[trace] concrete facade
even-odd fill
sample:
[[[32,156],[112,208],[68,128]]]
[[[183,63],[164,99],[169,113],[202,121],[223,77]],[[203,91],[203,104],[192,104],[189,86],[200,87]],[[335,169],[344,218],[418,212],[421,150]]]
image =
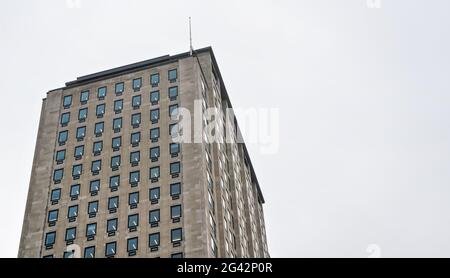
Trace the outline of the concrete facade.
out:
[[[233,127],[227,129],[225,115],[216,124],[216,130],[223,136],[231,133],[232,143],[210,143],[201,139],[202,135],[195,132],[193,123],[190,131],[197,143],[182,143],[176,155],[170,153],[171,137],[169,127],[181,120],[169,117],[169,107],[174,105],[189,110],[193,116],[198,102],[203,104],[203,109],[213,107],[222,111],[231,107],[227,93],[211,48],[198,49],[193,56],[184,53],[173,56],[165,56],[91,75],[66,83],[66,87],[48,92],[43,104],[18,257],[62,257],[66,256],[109,257],[269,257],[265,231],[262,206],[264,200],[244,144],[236,142],[239,131],[235,118],[231,119]],[[181,206],[181,217],[171,217],[171,206]],[[172,231],[182,229],[182,241],[172,241]],[[159,233],[158,245],[149,246],[149,235]],[[140,175],[139,183],[133,185],[130,179],[130,173],[138,171]],[[150,158],[150,148],[159,147],[160,154],[157,160]],[[171,184],[181,184],[181,194],[171,195]],[[128,218],[137,214],[139,220],[136,227],[129,227]],[[159,167],[159,179],[150,179],[150,168]],[[159,188],[159,200],[150,200],[150,189]],[[58,142],[59,133],[68,131],[68,138],[64,145]],[[64,173],[61,182],[54,181],[55,170],[63,169]],[[159,210],[159,221],[150,223],[150,212]],[[112,219],[117,219],[114,233],[108,233],[108,222]],[[108,199],[118,197],[119,202],[117,208],[111,210]],[[121,136],[121,146],[117,150],[112,147],[112,139]],[[100,180],[100,189],[95,193],[91,192],[91,182]],[[150,130],[159,128],[159,140],[150,139]],[[132,145],[131,134],[140,132],[140,143]],[[138,204],[129,204],[130,194],[139,193]],[[61,115],[70,112],[70,119],[66,126],[61,124]],[[110,179],[117,176],[120,181],[116,189],[110,188]],[[175,174],[170,172],[171,163],[179,163],[181,170]],[[152,122],[150,116],[151,111],[159,108],[159,119]],[[169,88],[178,87],[178,96],[169,99]],[[141,117],[139,125],[132,126],[132,116],[140,113]],[[81,127],[86,127],[84,138],[76,139],[77,130]],[[130,154],[140,151],[140,161],[132,163]],[[93,161],[101,161],[101,169],[96,172],[91,169]],[[77,228],[75,237],[66,238],[66,231],[71,228]],[[120,130],[113,128],[113,120],[123,118]],[[98,201],[98,208],[89,215],[88,205]],[[84,152],[81,157],[75,157],[75,148],[84,146]],[[115,93],[116,85],[124,82],[124,90],[119,95]],[[87,233],[87,224],[96,224],[95,234]],[[151,100],[151,92],[159,91],[160,99],[156,102]],[[79,121],[79,111],[87,107],[87,117]],[[120,166],[112,167],[112,158],[120,155]],[[96,114],[98,105],[105,105],[104,114],[100,117]],[[79,206],[75,216],[69,217],[69,207]],[[73,175],[73,166],[82,165],[82,173]],[[159,73],[159,83],[151,85],[151,76]],[[102,150],[94,154],[94,143],[102,142]],[[60,199],[52,200],[53,190],[61,190]],[[101,134],[94,133],[97,123],[104,123]],[[57,153],[66,150],[63,161],[56,161]],[[133,89],[135,79],[142,79],[140,89]],[[71,105],[64,107],[65,96],[72,96]],[[169,71],[177,71],[176,79],[169,81]],[[99,88],[106,88],[106,97],[99,98]],[[204,124],[211,121],[203,115],[197,123]],[[85,103],[81,98],[82,92],[88,92],[89,98]],[[122,100],[121,110],[114,111],[118,100]],[[132,104],[137,96],[142,96],[138,106]],[[56,236],[54,242],[47,240],[53,232]],[[109,243],[116,243],[115,248],[110,247]],[[49,211],[54,213],[49,220]],[[57,209],[56,222],[54,214]]]

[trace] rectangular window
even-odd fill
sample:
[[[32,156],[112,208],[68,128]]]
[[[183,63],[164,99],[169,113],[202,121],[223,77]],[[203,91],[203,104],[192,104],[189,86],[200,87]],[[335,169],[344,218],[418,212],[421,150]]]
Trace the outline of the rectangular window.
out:
[[[93,196],[97,195],[100,188],[100,180],[95,180],[90,182],[90,194]]]
[[[78,199],[78,197],[80,194],[80,185],[78,184],[74,185],[71,186],[70,195],[71,199],[74,200]]]
[[[120,132],[122,125],[122,118],[117,118],[113,120],[113,129],[115,133]]]
[[[129,180],[130,184],[132,187],[137,186],[140,180],[140,171],[134,171],[136,172],[131,172],[130,175]]]
[[[135,238],[131,238],[127,240],[127,251],[129,256],[133,256],[136,255],[136,251],[138,250],[138,239],[136,236]]]
[[[107,92],[107,87],[101,87],[99,88],[98,89],[98,93],[97,95],[99,100],[103,100],[106,96]]]
[[[130,153],[130,162],[132,166],[137,166],[139,164],[140,160],[140,151],[138,151]]]
[[[118,100],[114,101],[114,110],[116,114],[118,114],[122,112],[123,106],[123,100]]]
[[[67,126],[70,120],[70,112],[66,112],[68,113],[64,113],[61,115],[60,122],[61,126],[63,127]]]
[[[151,188],[149,193],[150,193],[150,200],[152,204],[157,203],[160,198],[160,188],[158,187],[154,188]]]
[[[73,220],[77,217],[78,213],[78,205],[73,205],[75,206],[70,206],[68,209],[68,219],[70,220],[74,219]]]
[[[133,109],[138,109],[140,107],[141,103],[141,95],[136,95],[138,96],[133,96],[132,99],[132,105]]]
[[[160,221],[160,211],[158,208],[157,210],[153,210],[149,212],[149,224],[153,227],[157,226]]]
[[[136,78],[138,79],[134,79],[132,83],[133,87],[133,89],[135,92],[140,90],[140,89],[142,86],[142,78]]]
[[[45,243],[46,249],[51,249],[52,247],[55,243],[56,236],[56,232],[48,232],[50,233],[46,233],[45,239]]]
[[[179,259],[183,258],[183,253],[175,253],[171,255],[171,258]]]
[[[154,248],[158,248],[160,244],[160,233],[154,233],[149,235],[149,247],[153,249]]]
[[[173,155],[173,157],[178,155],[180,151],[180,144],[178,143],[171,143],[170,146],[170,153],[172,157]]]
[[[153,124],[157,123],[160,117],[160,110],[158,109],[154,109],[150,111],[150,119]]]
[[[112,139],[112,145],[113,151],[118,151],[120,149],[121,145],[121,137],[116,137]]]
[[[67,95],[69,96],[64,96],[63,101],[63,105],[65,109],[69,108],[71,106],[72,102],[72,95]]]
[[[56,189],[52,190],[51,195],[51,200],[52,204],[57,204],[60,199],[61,195],[61,189],[57,188],[59,189]]]
[[[108,200],[108,211],[109,209],[110,213],[112,213],[116,212],[119,206],[119,197],[117,196],[115,197],[110,197]]]
[[[103,149],[103,141],[98,141],[93,143],[93,152],[94,156],[96,156],[100,155]]]
[[[176,176],[180,174],[180,162],[175,162],[170,164],[170,174],[173,176],[171,177]]]
[[[141,122],[141,114],[139,113],[135,114],[133,114],[131,118],[131,123],[133,127],[139,127],[139,126]]]
[[[114,177],[110,177],[109,188],[110,186],[111,191],[113,191],[117,190],[117,189],[120,185],[120,176],[112,176]]]
[[[58,219],[59,210],[52,210],[48,212],[48,216],[47,220],[50,226],[54,226]]]
[[[98,137],[102,136],[104,129],[104,122],[100,122],[95,124],[95,128],[94,132],[96,136],[97,137]]]
[[[95,258],[95,246],[90,246],[92,247],[86,247],[84,250],[84,258]]]
[[[130,231],[136,231],[137,228],[139,224],[139,215],[137,214],[133,214],[135,215],[129,215],[128,218],[128,227]]]
[[[95,160],[97,161],[93,161],[91,165],[91,171],[93,175],[98,175],[101,170],[101,160]]]
[[[150,157],[151,161],[157,161],[160,156],[160,147],[158,146],[159,147],[154,147],[150,149]]]
[[[79,142],[80,141],[84,140],[84,139],[86,135],[86,127],[84,126],[85,127],[81,127],[77,128],[77,130],[76,137]]]
[[[180,132],[178,123],[173,124],[169,125],[169,135],[172,137],[170,138],[175,138],[179,136]]]
[[[153,74],[150,76],[150,80],[152,87],[157,87],[159,85],[160,79],[159,73],[155,73],[157,74]]]
[[[105,104],[100,104],[96,106],[96,114],[97,118],[102,118],[104,116],[105,112]]]
[[[88,109],[86,108],[82,108],[84,109],[80,109],[78,115],[78,119],[80,123],[83,122],[87,119],[88,113]]]
[[[137,133],[132,133],[131,136],[131,143],[133,147],[135,147],[139,145],[141,138],[141,133],[139,132],[135,132]]]
[[[86,236],[88,239],[88,241],[91,237],[93,240],[93,238],[96,234],[97,228],[97,224],[95,223],[90,223],[92,224],[87,224],[86,229]]]
[[[111,243],[107,243],[105,249],[105,256],[108,257],[114,257],[112,256],[116,255],[116,250],[117,252],[116,248],[117,244],[116,242],[109,242]]]
[[[88,203],[88,212],[89,218],[95,217],[98,212],[98,201],[93,201]]]
[[[150,94],[150,98],[151,104],[155,105],[158,104],[158,103],[160,99],[160,92],[158,91],[152,91]]]
[[[157,142],[160,136],[160,129],[158,128],[154,128],[150,130],[150,138],[152,142]]]
[[[182,229],[180,228],[176,228],[178,229],[172,229],[171,232],[171,241],[172,243],[176,243],[182,241]]]
[[[132,209],[137,208],[137,206],[139,202],[139,192],[134,192],[129,194],[129,200],[128,200],[130,208]]]
[[[82,172],[83,169],[82,164],[78,164],[80,165],[74,165],[72,169],[72,176],[74,179],[78,179],[81,176]]]
[[[115,91],[116,95],[121,95],[124,91],[124,84],[122,81],[121,83],[117,83],[115,86]]]
[[[84,145],[80,145],[80,146],[75,147],[74,152],[74,156],[76,160],[77,160],[81,159],[84,154]]]
[[[111,167],[113,171],[118,170],[121,164],[121,156],[119,155],[117,156],[115,156],[111,157]]]
[[[107,231],[108,235],[112,235],[117,231],[118,227],[118,219],[116,218],[112,219],[109,219],[107,222]]]
[[[175,105],[170,105],[169,108],[169,118],[172,119],[176,119],[176,118],[178,115],[178,104],[173,104]]]
[[[150,168],[150,179],[153,181],[158,180],[160,176],[160,167],[158,166],[156,167],[154,167]]]
[[[58,142],[60,146],[65,144],[68,139],[68,131],[61,131],[58,136]]]
[[[172,82],[176,82],[178,76],[177,75],[177,69],[171,69],[173,70],[169,70],[168,73],[168,78],[169,82],[174,83]]]
[[[66,153],[66,150],[59,150],[61,151],[57,151],[56,156],[56,160],[57,164],[62,164],[64,162]]]
[[[179,196],[181,193],[181,184],[179,183],[175,183],[170,185],[170,194],[172,197],[177,196]]]
[[[86,91],[82,91],[80,95],[80,103],[82,104],[86,104],[89,99],[89,90],[84,90]]]
[[[172,101],[177,99],[178,93],[178,87],[176,86],[174,87],[169,88],[169,99]]]
[[[181,205],[175,205],[177,206],[172,206],[171,209],[171,219],[174,220],[181,218],[182,214],[181,216]]]
[[[58,169],[54,171],[53,179],[55,184],[58,183],[60,183],[63,178],[63,176],[64,170],[62,169]]]

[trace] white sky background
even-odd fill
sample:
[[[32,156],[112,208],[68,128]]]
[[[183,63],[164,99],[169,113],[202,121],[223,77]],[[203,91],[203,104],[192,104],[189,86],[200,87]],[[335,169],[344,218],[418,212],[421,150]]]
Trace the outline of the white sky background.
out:
[[[59,87],[78,76],[167,54],[188,51],[187,18],[193,16],[194,46],[198,48],[210,45],[214,48],[233,106],[244,108],[280,108],[280,151],[273,155],[263,155],[255,144],[248,147],[266,200],[265,213],[270,253],[274,257],[366,257],[368,244],[378,244],[383,257],[412,256],[450,256],[450,53],[450,2],[446,0],[382,0],[381,9],[369,9],[365,0],[253,1],[119,1],[81,0],[81,8],[68,8],[65,0],[30,1],[17,0],[1,2],[0,33],[0,75],[2,91],[1,127],[0,196],[0,257],[13,257],[17,255],[42,99],[48,90]]]

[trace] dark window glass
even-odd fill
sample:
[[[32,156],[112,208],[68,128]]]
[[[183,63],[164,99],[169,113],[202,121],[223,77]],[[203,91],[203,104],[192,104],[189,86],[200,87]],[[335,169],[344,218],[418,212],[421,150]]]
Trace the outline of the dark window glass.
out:
[[[183,258],[183,253],[175,253],[171,255],[171,258]]]
[[[99,142],[94,142],[93,147],[93,153],[95,154],[100,153],[103,149],[103,141],[97,141]]]
[[[97,135],[101,135],[103,133],[104,129],[104,122],[98,122],[100,123],[96,123],[95,126],[95,134]]]
[[[86,247],[84,251],[84,258],[95,258],[95,246],[90,246],[92,247]]]
[[[135,151],[137,152],[132,152],[130,155],[130,163],[138,163],[140,160],[140,151]]]
[[[159,91],[153,91],[152,93],[151,91],[150,98],[151,103],[158,103],[160,99],[160,95]]]
[[[115,219],[111,219],[107,221],[107,233],[109,233],[116,232],[118,227],[118,220],[116,217]]]
[[[66,108],[70,107],[72,103],[72,96],[70,95],[66,96],[65,96],[63,100],[63,106]]]
[[[80,127],[78,128],[77,129],[76,138],[80,140],[80,139],[84,139],[84,138],[86,134],[86,127]]]
[[[56,234],[56,232],[50,232],[46,234],[45,239],[45,244],[46,246],[50,246],[55,244]]]
[[[79,165],[74,165],[72,169],[72,176],[75,177],[80,176],[82,173],[82,166],[81,164]]]
[[[92,201],[94,202],[89,202],[88,205],[88,214],[94,214],[98,213],[98,201]]]
[[[170,174],[179,174],[180,172],[180,162],[174,162],[176,163],[171,163],[170,166]]]
[[[115,149],[117,149],[121,147],[121,137],[116,137],[112,139],[112,147]]]
[[[172,206],[171,209],[171,218],[173,219],[182,217],[181,216],[181,205],[175,205],[177,206]]]
[[[107,88],[105,87],[102,87],[98,88],[98,98],[102,99],[106,97],[107,92]]]
[[[122,126],[122,118],[117,118],[113,120],[113,129],[116,130],[120,130]]]
[[[160,244],[160,233],[154,233],[149,235],[149,247],[151,248],[158,247]]]
[[[155,140],[159,138],[160,136],[160,129],[158,128],[154,128],[150,130],[150,139]]]
[[[111,158],[111,167],[116,168],[114,167],[119,167],[121,164],[121,156],[119,155],[117,156],[115,156]]]
[[[68,124],[70,120],[70,112],[66,112],[68,113],[63,113],[61,116],[60,122],[63,126]]]
[[[76,185],[72,185],[71,188],[70,193],[70,197],[73,198],[78,197],[80,193],[80,185],[78,184]]]
[[[176,154],[178,154],[180,150],[180,144],[178,143],[171,143],[170,146],[170,153],[171,155]]]
[[[86,91],[82,91],[80,95],[80,102],[83,103],[87,102],[89,99],[89,92],[87,89]]]
[[[99,104],[101,105],[97,105],[96,108],[96,116],[103,116],[105,113],[105,104]]]
[[[58,138],[58,142],[61,143],[65,143],[67,141],[68,137],[68,131],[61,131],[59,134]]]
[[[116,94],[120,94],[124,92],[124,84],[122,81],[121,83],[117,83],[115,86],[115,92]]]
[[[149,223],[152,224],[152,223],[156,223],[160,222],[160,211],[159,209],[157,210],[153,210],[149,212]]]
[[[153,201],[159,200],[160,196],[160,188],[158,187],[156,188],[154,188],[150,189],[150,200]]]
[[[59,189],[56,189],[52,190],[51,195],[51,201],[54,202],[59,201],[61,196],[61,189],[57,188]]]
[[[170,195],[173,196],[180,195],[181,193],[181,184],[179,183],[175,183],[170,185]]]
[[[133,114],[131,118],[131,124],[134,126],[138,126],[141,122],[141,114],[139,113],[137,114]]]
[[[49,211],[48,215],[48,219],[47,219],[49,223],[54,222],[56,222],[58,220],[58,216],[59,212],[58,210],[53,210]]]
[[[123,100],[116,100],[114,103],[114,110],[116,113],[120,113],[122,111],[123,107]]]
[[[119,197],[112,197],[108,199],[108,209],[110,210],[117,209],[119,206]]]
[[[142,84],[142,78],[136,78],[138,79],[134,79],[132,83],[133,85],[133,89],[135,90],[139,90],[141,88]]]
[[[116,242],[109,242],[111,243],[107,243],[105,249],[105,256],[114,256],[116,253],[117,252],[116,247],[117,246]]]
[[[84,154],[84,145],[79,146],[75,147],[74,153],[74,157],[79,158],[83,156]]]
[[[91,172],[98,173],[100,170],[101,172],[101,160],[95,160],[97,161],[93,161],[91,167]]]
[[[172,243],[177,242],[183,241],[182,240],[182,229],[180,228],[176,228],[178,229],[172,229],[171,232],[171,241]]]
[[[152,74],[150,78],[150,81],[152,86],[156,86],[158,85],[160,81],[160,77],[158,73],[156,74]]]
[[[136,172],[131,172],[130,175],[130,183],[133,184],[137,184],[140,180],[140,171],[134,171]]]
[[[136,133],[131,134],[131,142],[134,146],[135,145],[139,143],[141,138],[141,134],[140,132],[136,132]]]
[[[177,69],[171,69],[173,70],[169,70],[168,73],[168,77],[169,81],[173,82],[176,81],[177,77]]]
[[[130,193],[129,196],[129,205],[135,205],[139,203],[139,192],[133,192],[135,193]]]
[[[138,239],[136,236],[135,238],[131,238],[127,240],[127,252],[132,252],[138,250]]]
[[[120,176],[114,176],[110,178],[110,182],[109,184],[110,188],[116,188],[120,186]]]
[[[92,224],[87,224],[86,229],[86,236],[88,237],[97,235],[96,234],[97,228],[97,224],[95,223],[90,223]]]
[[[160,110],[158,109],[154,109],[150,111],[150,120],[153,122],[157,122],[159,120],[160,116]]]
[[[157,167],[152,167],[150,170],[150,179],[158,179],[160,176],[160,168],[159,166]]]
[[[139,224],[139,215],[137,214],[132,215],[128,216],[128,228],[134,228],[138,226]]]
[[[135,108],[140,107],[141,103],[141,96],[139,95],[135,96],[133,96],[132,100],[132,104],[133,108]]]
[[[68,241],[74,240],[76,237],[76,227],[72,227],[74,228],[70,228],[66,229],[66,233],[65,240]]]
[[[58,169],[54,171],[53,180],[56,182],[60,182],[62,180],[64,171],[63,169]]]
[[[170,88],[169,89],[169,98],[171,99],[175,99],[178,95],[178,87],[172,87]]]
[[[93,180],[95,181],[91,181],[90,184],[90,193],[98,192],[100,188],[100,180]]]
[[[61,151],[57,151],[56,156],[56,161],[59,162],[63,162],[65,159],[66,151],[64,150],[59,150]]]
[[[73,218],[77,217],[78,213],[78,205],[73,205],[75,206],[70,206],[68,209],[68,218]]]
[[[156,159],[160,157],[160,147],[154,147],[150,149],[150,159]]]
[[[88,113],[88,109],[86,108],[82,108],[84,109],[80,109],[78,115],[78,119],[81,123],[81,121],[85,121],[87,117]]]

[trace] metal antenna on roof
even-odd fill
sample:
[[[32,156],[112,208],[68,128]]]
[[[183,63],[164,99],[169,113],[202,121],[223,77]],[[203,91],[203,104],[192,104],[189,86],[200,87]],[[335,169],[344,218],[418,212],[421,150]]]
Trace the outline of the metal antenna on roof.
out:
[[[189,32],[190,48],[190,56],[194,55],[193,54],[192,36],[191,20],[191,17],[189,17]]]

